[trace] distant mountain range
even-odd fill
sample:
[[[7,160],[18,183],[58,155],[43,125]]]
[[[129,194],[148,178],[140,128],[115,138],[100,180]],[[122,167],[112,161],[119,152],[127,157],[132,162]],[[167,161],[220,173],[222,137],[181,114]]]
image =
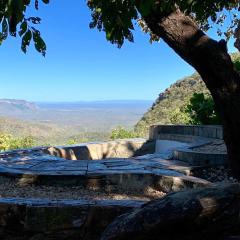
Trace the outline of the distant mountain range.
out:
[[[35,111],[41,109],[68,109],[91,108],[130,108],[134,107],[141,108],[145,108],[150,106],[152,102],[151,100],[115,100],[93,101],[87,101],[65,102],[30,102],[25,100],[11,99],[0,99],[0,110],[2,113],[12,111],[28,111],[30,110]]]
[[[73,109],[92,108],[104,109],[121,108],[147,108],[152,105],[152,101],[150,100],[105,100],[103,101],[87,101],[67,102],[39,102],[35,103],[41,108],[50,109]]]
[[[30,102],[24,100],[10,99],[0,99],[0,112],[4,113],[8,112],[25,111],[34,110],[32,111],[38,110],[39,107],[38,106],[36,103]]]

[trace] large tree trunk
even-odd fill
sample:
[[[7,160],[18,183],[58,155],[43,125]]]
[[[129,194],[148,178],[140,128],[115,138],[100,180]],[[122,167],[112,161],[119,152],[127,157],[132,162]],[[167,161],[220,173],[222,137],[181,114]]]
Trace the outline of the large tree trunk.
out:
[[[224,130],[224,137],[227,147],[229,160],[236,177],[240,178],[240,76],[234,69],[233,64],[227,50],[225,41],[218,42],[210,38],[202,32],[192,19],[178,10],[168,15],[169,16],[162,17],[152,12],[144,19],[151,31],[160,37],[182,58],[196,69],[201,76],[207,87],[210,91],[216,104],[219,114],[222,119]]]

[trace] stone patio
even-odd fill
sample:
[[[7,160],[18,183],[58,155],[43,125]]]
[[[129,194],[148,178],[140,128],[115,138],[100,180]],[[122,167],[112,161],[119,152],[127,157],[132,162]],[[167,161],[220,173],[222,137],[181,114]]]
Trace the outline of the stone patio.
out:
[[[212,183],[201,178],[192,176],[197,169],[213,166],[221,166],[227,164],[227,157],[226,152],[211,152],[211,146],[218,141],[222,141],[222,129],[218,126],[168,126],[153,126],[150,131],[150,139],[132,139],[107,142],[90,143],[70,146],[44,147],[4,152],[0,154],[0,181],[4,181],[5,178],[12,179],[22,188],[29,186],[44,186],[81,187],[87,190],[104,191],[110,195],[119,191],[123,193],[143,193],[151,189],[157,192],[167,193],[184,189],[201,188],[214,185]],[[11,233],[27,234],[25,240],[38,234],[45,234],[56,237],[59,232],[64,231],[68,233],[57,237],[59,239],[83,239],[97,239],[104,229],[114,218],[132,208],[139,208],[145,201],[130,200],[107,200],[107,195],[101,200],[92,199],[84,200],[84,196],[80,200],[66,199],[37,199],[28,195],[24,199],[19,192],[19,196],[0,198],[0,229],[5,237],[7,231]],[[19,229],[12,229],[11,221],[15,222]],[[90,222],[97,223],[96,228],[92,229]]]

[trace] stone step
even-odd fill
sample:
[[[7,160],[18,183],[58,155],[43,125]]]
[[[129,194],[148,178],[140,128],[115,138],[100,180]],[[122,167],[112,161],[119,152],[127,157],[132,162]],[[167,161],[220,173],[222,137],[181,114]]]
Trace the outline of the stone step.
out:
[[[21,239],[74,239],[97,240],[103,231],[116,217],[129,211],[140,207],[145,202],[141,201],[121,200],[97,200],[93,201],[83,200],[60,200],[56,201],[44,199],[33,199],[11,198],[0,198],[0,226],[1,224],[0,239]],[[79,237],[73,238],[73,233]]]

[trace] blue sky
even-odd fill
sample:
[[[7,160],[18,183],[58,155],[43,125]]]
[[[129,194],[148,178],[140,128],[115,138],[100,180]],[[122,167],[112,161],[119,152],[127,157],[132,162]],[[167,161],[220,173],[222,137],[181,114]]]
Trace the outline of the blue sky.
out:
[[[81,101],[123,99],[141,99],[152,100],[156,99],[159,93],[177,80],[194,72],[192,68],[182,60],[162,41],[159,43],[149,44],[147,35],[145,35],[136,27],[134,44],[126,42],[122,48],[120,49],[106,41],[104,33],[100,33],[96,30],[90,30],[88,27],[90,20],[90,13],[84,1],[74,0],[69,1],[61,0],[53,1],[48,5],[40,5],[40,10],[35,14],[43,19],[40,27],[43,37],[47,44],[47,56],[44,58],[31,47],[26,55],[21,52],[19,39],[10,38],[0,47],[1,61],[1,85],[0,98],[10,98],[23,99],[31,101]],[[233,49],[230,43],[230,49]]]

